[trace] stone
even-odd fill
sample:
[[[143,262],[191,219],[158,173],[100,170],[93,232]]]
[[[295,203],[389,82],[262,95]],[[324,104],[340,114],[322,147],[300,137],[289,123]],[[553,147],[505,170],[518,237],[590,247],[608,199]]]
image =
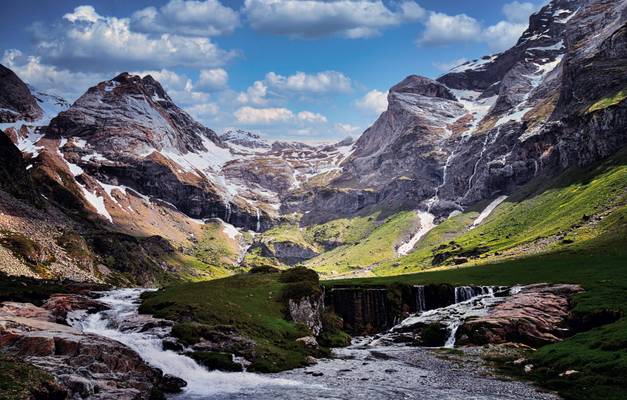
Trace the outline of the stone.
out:
[[[296,341],[304,344],[305,346],[314,348],[318,347],[318,343],[315,337],[313,336],[304,336],[306,337],[301,337],[296,339]]]
[[[324,307],[322,296],[309,296],[298,299],[289,299],[288,302],[289,315],[294,322],[303,324],[309,328],[313,336],[318,336],[322,330],[322,314]]]
[[[170,393],[180,393],[187,384],[185,380],[168,374],[164,374],[160,381],[159,387],[163,392]]]
[[[476,345],[495,344],[511,342],[524,344],[535,347],[562,340],[569,333],[568,322],[570,311],[570,296],[583,290],[580,286],[563,284],[556,285],[546,284],[524,286],[520,292],[509,297],[489,310],[486,316],[468,318],[459,328],[456,336],[458,345],[472,344]]]

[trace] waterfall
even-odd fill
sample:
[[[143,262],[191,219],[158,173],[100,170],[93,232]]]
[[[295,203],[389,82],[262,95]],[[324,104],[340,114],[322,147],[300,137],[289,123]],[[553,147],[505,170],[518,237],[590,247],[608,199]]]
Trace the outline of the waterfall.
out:
[[[473,288],[469,286],[461,286],[459,287],[455,287],[454,289],[454,293],[455,303],[459,303],[470,299],[475,296],[475,292]]]
[[[503,301],[504,297],[501,295],[506,291],[510,292],[508,288],[502,287],[479,286],[475,287],[469,286],[460,286],[454,288],[454,295],[455,303],[440,308],[436,308],[424,311],[417,310],[415,314],[407,318],[389,330],[388,335],[393,335],[399,332],[406,332],[435,323],[442,324],[447,328],[448,335],[443,347],[453,348],[455,344],[455,338],[457,331],[467,318],[475,316],[485,315],[489,308]],[[416,291],[415,295],[417,304],[424,303],[424,298],[419,300],[420,292],[424,293],[425,286],[414,286]],[[425,300],[429,301],[429,297]],[[385,334],[381,337],[385,338]]]
[[[425,288],[424,285],[417,285],[415,286],[414,287],[416,292],[415,294],[416,308],[416,312],[422,312],[426,310],[425,292]]]
[[[260,222],[261,217],[260,212],[258,208],[256,208],[256,232],[259,232],[261,227],[261,220]]]
[[[161,369],[164,373],[183,378],[187,383],[183,395],[192,398],[200,398],[218,393],[235,393],[243,390],[265,385],[298,385],[299,383],[291,380],[266,378],[256,374],[244,372],[233,372],[209,371],[197,364],[193,359],[169,350],[163,350],[162,343],[163,338],[169,333],[169,329],[141,331],[143,327],[142,318],[138,314],[139,296],[147,289],[121,289],[105,292],[99,300],[112,308],[93,314],[87,314],[84,310],[68,313],[68,323],[73,327],[87,333],[91,333],[106,337],[120,342],[137,352],[143,360],[152,366]]]
[[[225,217],[224,221],[228,223],[230,221],[231,213],[231,205],[229,201],[225,202]]]

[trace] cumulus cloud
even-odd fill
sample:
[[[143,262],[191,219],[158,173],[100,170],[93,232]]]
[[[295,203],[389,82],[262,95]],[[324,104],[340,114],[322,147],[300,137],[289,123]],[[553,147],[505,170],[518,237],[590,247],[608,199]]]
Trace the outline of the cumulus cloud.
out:
[[[527,29],[529,16],[539,8],[532,3],[515,1],[506,4],[501,8],[506,19],[484,28],[476,19],[464,14],[450,15],[431,11],[425,23],[425,29],[415,42],[420,46],[425,45],[437,46],[463,42],[484,42],[494,51],[502,51],[514,45],[522,34]]]
[[[218,105],[214,103],[204,103],[186,107],[184,108],[191,116],[198,120],[203,121],[207,121],[216,116],[220,112]]]
[[[515,2],[508,3],[503,6],[502,10],[508,21],[519,23],[527,23],[530,15],[536,11],[538,7],[533,4],[529,2],[523,2],[513,1]]]
[[[505,50],[513,46],[518,40],[522,34],[527,28],[527,24],[514,23],[507,21],[501,21],[496,24],[486,28],[482,34],[482,38],[492,50],[497,51]]]
[[[347,92],[351,90],[352,86],[351,80],[345,75],[336,71],[325,71],[312,74],[308,74],[301,72],[297,72],[290,76],[283,76],[270,71],[266,76],[266,82],[271,88],[285,92],[329,93],[332,92]]]
[[[327,118],[321,114],[308,111],[302,111],[297,114],[298,119],[301,121],[313,123],[325,123],[327,122]]]
[[[262,32],[298,38],[311,38],[335,35],[353,39],[370,37],[379,35],[383,29],[419,19],[425,15],[425,10],[413,1],[403,1],[392,10],[381,1],[358,0],[245,0],[242,11],[254,29]]]
[[[481,31],[481,27],[477,20],[464,14],[455,15],[453,16],[436,12],[432,12],[427,19],[424,32],[417,40],[418,44],[423,45],[440,45],[458,42],[475,41],[480,35]]]
[[[165,68],[178,66],[193,67],[208,67],[221,65],[236,56],[235,52],[222,50],[206,37],[188,37],[165,33],[155,37],[131,30],[130,20],[126,18],[106,17],[98,14],[92,6],[81,6],[63,16],[63,22],[46,31],[39,27],[36,37],[36,50],[45,62],[71,69],[94,70],[106,70],[122,64],[129,68],[149,68],[154,65]]]
[[[283,108],[255,108],[246,106],[237,110],[234,115],[239,123],[246,124],[267,124],[281,122],[287,122],[293,119],[295,115],[289,109]]]
[[[224,89],[227,87],[228,81],[228,73],[224,69],[220,68],[216,68],[214,69],[205,69],[201,70],[199,74],[199,78],[197,82],[197,87],[208,90],[212,91]]]
[[[360,99],[355,102],[356,106],[361,109],[369,113],[378,114],[384,112],[387,108],[388,105],[387,100],[387,94],[376,89],[369,92]]]
[[[272,72],[267,73],[263,80],[255,81],[246,91],[239,94],[238,99],[239,103],[261,105],[268,102],[268,95],[272,95],[280,97],[287,97],[295,95],[303,97],[333,93],[344,93],[352,91],[352,82],[350,78],[340,72],[334,71],[324,71],[319,73],[307,74],[302,72],[298,72],[289,76],[285,76]]]
[[[321,114],[309,111],[302,111],[295,114],[290,110],[286,108],[255,108],[247,106],[238,109],[233,113],[239,123],[250,125],[285,124],[289,123],[292,124],[298,123],[315,124],[323,124],[327,122],[327,118]]]
[[[154,7],[147,7],[132,14],[131,21],[132,28],[139,32],[152,33],[169,33],[194,36],[212,36],[230,33],[240,25],[239,14],[234,10],[221,4],[218,0],[195,1],[191,0],[172,0],[158,9]]]
[[[59,94],[67,100],[72,101],[84,93],[90,87],[101,81],[112,78],[104,74],[94,73],[75,72],[42,63],[40,58],[32,55],[26,56],[20,51],[15,49],[11,49],[4,52],[1,63],[12,70],[24,81],[39,90]]]
[[[340,123],[336,123],[335,126],[336,130],[338,130],[341,134],[350,135],[357,133],[360,131],[360,127],[354,126],[350,124]]]
[[[246,92],[242,92],[238,95],[237,100],[241,103],[245,104],[250,103],[254,104],[259,105],[265,104],[267,101],[266,97],[267,91],[267,86],[261,81],[255,81],[254,84],[247,89]]]

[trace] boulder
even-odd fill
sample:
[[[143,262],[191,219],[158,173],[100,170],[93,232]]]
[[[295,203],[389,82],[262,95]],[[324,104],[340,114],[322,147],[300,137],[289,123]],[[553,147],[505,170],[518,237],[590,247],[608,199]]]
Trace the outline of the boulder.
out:
[[[57,322],[61,323],[65,323],[68,313],[77,310],[84,310],[90,313],[98,312],[107,309],[107,305],[83,295],[69,294],[54,294],[44,303],[42,308],[49,311],[51,315],[55,317]]]
[[[297,323],[300,323],[308,327],[312,333],[314,337],[319,335],[322,330],[322,313],[324,308],[324,304],[321,296],[310,296],[297,299],[289,299],[288,302],[289,314],[292,320]]]
[[[497,344],[511,342],[524,344],[535,347],[562,340],[569,332],[568,324],[570,305],[570,296],[583,290],[580,286],[563,284],[556,285],[538,284],[523,287],[520,292],[509,297],[489,310],[487,315],[467,319],[459,328],[456,335],[456,344],[461,345],[472,344],[476,345]]]
[[[172,378],[162,376],[162,372],[146,364],[137,353],[119,342],[99,336],[83,333],[68,326],[52,322],[55,318],[49,310],[29,305],[18,306],[11,303],[0,308],[0,351],[19,358],[40,368],[54,376],[71,398],[91,397],[101,399],[149,399],[154,387],[158,387],[162,390],[182,387],[181,382]],[[57,298],[52,304],[60,305],[78,304],[78,299],[70,300]],[[59,306],[51,309],[67,311],[66,307]]]

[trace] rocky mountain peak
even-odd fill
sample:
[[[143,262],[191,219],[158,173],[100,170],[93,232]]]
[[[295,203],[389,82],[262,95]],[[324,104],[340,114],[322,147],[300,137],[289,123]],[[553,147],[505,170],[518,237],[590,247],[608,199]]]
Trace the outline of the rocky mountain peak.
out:
[[[220,139],[224,142],[235,145],[244,147],[250,149],[270,149],[271,146],[269,142],[263,138],[260,134],[255,133],[239,129],[227,129],[220,135]]]
[[[127,73],[123,73],[110,80],[101,82],[90,88],[66,111],[61,113],[51,121],[48,132],[66,137],[78,136],[106,154],[144,155],[155,150],[159,151],[164,150],[184,154],[188,152],[207,150],[205,140],[211,141],[213,145],[223,146],[215,132],[203,126],[176,105],[157,81],[150,76],[141,77]]]
[[[32,121],[39,119],[43,114],[42,110],[26,84],[12,71],[0,64],[0,123],[13,123],[19,120]]]
[[[585,4],[587,0],[555,0],[544,6],[541,10],[530,16],[528,28],[521,36],[515,46],[504,52],[466,62],[454,68],[448,73],[436,79],[451,89],[468,90],[483,92],[487,96],[498,93],[501,82],[510,71],[518,64],[546,64],[553,61],[565,52],[564,32],[568,21]]]
[[[441,83],[425,77],[414,75],[410,75],[390,89],[390,93],[406,93],[420,95],[430,97],[434,97],[452,100],[456,100],[455,96]]]

